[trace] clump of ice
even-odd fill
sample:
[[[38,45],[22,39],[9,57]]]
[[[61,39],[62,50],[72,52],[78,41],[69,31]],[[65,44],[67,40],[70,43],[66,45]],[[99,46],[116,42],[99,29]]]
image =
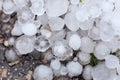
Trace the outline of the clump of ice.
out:
[[[51,68],[47,66],[43,65],[40,65],[35,68],[33,76],[35,80],[52,80],[53,78],[53,72]]]

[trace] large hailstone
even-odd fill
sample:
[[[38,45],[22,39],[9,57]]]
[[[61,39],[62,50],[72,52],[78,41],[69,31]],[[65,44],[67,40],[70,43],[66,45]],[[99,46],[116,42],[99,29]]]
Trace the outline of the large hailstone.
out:
[[[69,43],[68,41],[70,47],[74,50],[78,50],[80,48],[81,44],[81,39],[79,35],[77,34],[72,34],[69,39]]]
[[[47,66],[43,65],[39,65],[41,66],[36,67],[34,71],[33,78],[36,80],[52,80],[53,78],[53,72],[51,68]]]
[[[114,69],[108,69],[105,65],[104,63],[100,63],[92,69],[92,74],[93,80],[114,80],[114,79],[116,75],[116,70]]]
[[[49,50],[50,45],[49,41],[43,36],[40,36],[36,39],[35,44],[35,49],[41,52],[45,52],[48,48]]]
[[[3,5],[3,12],[6,14],[11,14],[16,11],[16,5],[11,1],[13,0],[4,0]]]
[[[72,77],[77,76],[81,74],[83,69],[82,65],[78,62],[70,61],[72,62],[67,63],[67,68],[69,77]]]
[[[58,31],[63,29],[65,23],[63,19],[59,17],[55,17],[57,18],[50,18],[48,22],[51,30],[54,31]]]
[[[21,26],[22,27],[22,31],[25,35],[29,36],[32,36],[36,34],[37,32],[37,26],[33,23],[28,22],[26,23]]]
[[[68,0],[47,0],[46,5],[46,12],[49,17],[57,17],[62,15],[66,13],[68,8],[69,3]]]
[[[105,56],[109,55],[111,50],[110,48],[103,43],[101,43],[103,42],[99,43],[96,45],[94,54],[97,58],[101,60],[105,59]]]
[[[65,40],[60,40],[62,41],[57,40],[59,41],[55,41],[55,43],[53,43],[52,49],[53,53],[55,56],[56,57],[61,60],[64,60],[72,56],[73,52],[72,50],[68,45]]]
[[[92,53],[94,49],[95,43],[88,37],[85,37],[81,38],[81,48],[80,48],[83,52],[88,53]]]
[[[33,37],[29,37],[24,35],[19,37],[18,37],[15,43],[15,48],[17,49],[18,53],[18,54],[22,55],[23,54],[27,54],[33,51],[34,49],[34,38]]]
[[[39,15],[37,16],[43,15],[45,11],[44,4],[44,0],[31,0],[31,7],[30,8],[32,12],[34,15]]]
[[[109,55],[105,57],[105,63],[106,67],[108,67],[110,69],[114,69],[118,67],[119,65],[119,58],[117,56],[111,55]]]
[[[78,30],[80,26],[79,23],[76,18],[74,14],[70,13],[67,13],[65,16],[65,23],[68,29],[72,31],[77,31]]]

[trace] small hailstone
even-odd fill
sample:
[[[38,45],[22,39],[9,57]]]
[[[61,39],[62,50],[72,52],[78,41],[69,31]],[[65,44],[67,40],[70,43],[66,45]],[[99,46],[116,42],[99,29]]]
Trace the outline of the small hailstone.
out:
[[[48,22],[51,30],[54,31],[58,31],[63,29],[65,23],[63,19],[59,17],[55,17],[57,18],[50,18]]]
[[[83,30],[88,30],[92,28],[93,26],[93,21],[91,20],[86,20],[85,22],[81,22],[80,25],[80,29]]]
[[[33,23],[31,23],[29,22],[24,24],[20,27],[22,27],[22,31],[25,35],[30,36],[32,36],[36,34],[37,32],[37,26]]]
[[[95,5],[96,6],[91,6],[89,11],[91,19],[92,18],[93,19],[99,17],[102,12],[100,8],[101,7],[99,7]]]
[[[72,77],[77,76],[81,74],[83,69],[82,65],[78,62],[70,61],[72,62],[68,62],[67,64],[67,68],[69,77]]]
[[[9,61],[11,62],[17,60],[18,57],[16,53],[13,49],[9,49],[11,50],[6,50],[5,52],[5,56],[8,62]]]
[[[68,0],[47,0],[46,5],[46,12],[49,17],[57,17],[62,15],[66,13],[68,8],[69,3]],[[61,7],[61,5],[62,5],[62,6]]]
[[[83,75],[82,73],[84,79],[87,80],[92,80],[92,73],[91,75],[92,67],[89,65],[85,66],[85,67],[83,71]]]
[[[69,46],[74,50],[78,50],[80,48],[81,44],[81,39],[79,35],[77,34],[72,34],[69,39]]]
[[[78,10],[76,13],[76,18],[79,22],[83,22],[87,20],[88,20],[89,15],[90,17],[89,12],[85,11],[87,10],[83,8],[83,9]]]
[[[80,52],[77,54],[78,60],[79,58],[80,63],[84,65],[89,63],[90,61],[90,54],[82,52]]]
[[[55,43],[53,45],[52,49],[53,53],[55,56],[56,57],[61,60],[64,60],[72,56],[73,52],[72,50],[68,45],[68,43],[67,45],[65,40],[60,40],[62,41],[55,41]]]
[[[59,60],[55,59],[56,60],[51,60],[51,61],[50,65],[53,70],[59,70],[61,68],[61,64]]]
[[[95,50],[94,54],[97,58],[101,60],[105,59],[105,56],[109,55],[111,50],[110,49],[110,48],[103,43],[101,43],[103,42],[99,43],[95,46]]]
[[[68,12],[65,16],[65,23],[68,29],[72,31],[77,31],[79,28],[79,23],[74,15],[75,14],[69,13]]]
[[[50,38],[52,34],[52,32],[46,29],[41,29],[40,31],[42,36],[45,36],[46,38]]]
[[[13,0],[4,0],[3,5],[3,12],[6,14],[11,14],[16,11],[16,9],[15,4],[11,1]]]
[[[105,65],[104,63],[100,63],[92,69],[92,74],[93,80],[114,80],[114,79],[116,75],[116,70],[114,69],[108,69]]]
[[[60,75],[67,75],[68,71],[66,67],[67,66],[62,65],[60,69]]]
[[[45,52],[48,48],[49,50],[50,44],[49,42],[45,37],[41,36],[40,36],[36,39],[35,44],[35,49],[41,52]]]
[[[22,34],[23,34],[21,25],[22,24],[18,23],[18,21],[16,21],[12,30],[11,33],[13,36],[18,36]]]
[[[53,72],[51,68],[47,66],[43,65],[39,65],[41,66],[36,67],[34,71],[33,78],[36,80],[52,80],[53,78]]]
[[[32,6],[30,8],[32,12],[34,15],[39,15],[37,16],[43,15],[45,11],[44,4],[44,0],[31,0],[31,4]]]
[[[4,14],[5,13],[1,14],[1,20],[2,22],[7,23],[9,20],[10,22],[10,15]]]
[[[33,51],[34,49],[34,41],[33,37],[29,37],[24,35],[19,37],[18,37],[15,42],[15,47],[19,54],[17,55],[27,54]]]
[[[109,41],[112,40],[115,34],[114,28],[110,25],[106,23],[102,22],[99,24],[100,28],[100,36],[101,40],[105,41]]]
[[[119,65],[119,61],[118,57],[117,57],[113,55],[109,55],[105,57],[105,64],[108,68],[113,69],[117,68]]]
[[[14,37],[10,37],[8,40],[9,45],[14,45],[15,39]]]
[[[81,48],[80,48],[83,52],[88,53],[92,53],[94,49],[95,43],[88,37],[85,37],[81,38]]]
[[[100,32],[99,28],[95,27],[94,27],[88,31],[88,36],[94,40],[99,40],[100,38]]]

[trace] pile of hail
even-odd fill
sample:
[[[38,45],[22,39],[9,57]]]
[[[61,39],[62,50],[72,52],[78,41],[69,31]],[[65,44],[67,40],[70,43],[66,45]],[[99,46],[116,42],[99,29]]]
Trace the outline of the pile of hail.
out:
[[[8,45],[12,45],[13,47],[5,52],[5,56],[8,61],[13,61],[17,59],[19,55],[24,55],[32,53],[36,51],[40,53],[39,55],[44,55],[44,59],[48,60],[48,64],[42,64],[36,67],[33,74],[33,78],[36,80],[52,80],[56,75],[56,77],[63,76],[75,77],[80,75],[86,80],[120,80],[120,0],[0,0],[0,10],[4,13],[1,17],[3,22],[8,22],[10,19],[10,15],[14,14],[12,13],[17,13],[17,18],[15,22],[11,31],[11,33],[12,37],[8,39]]]

